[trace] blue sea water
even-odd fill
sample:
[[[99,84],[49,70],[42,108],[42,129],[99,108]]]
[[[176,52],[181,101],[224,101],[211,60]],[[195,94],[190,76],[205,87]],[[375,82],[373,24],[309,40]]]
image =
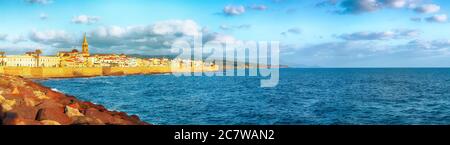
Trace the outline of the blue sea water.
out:
[[[279,85],[273,88],[260,88],[260,77],[178,77],[171,75],[149,75],[64,79],[38,80],[40,83],[68,94],[76,96],[81,99],[103,105],[110,109],[138,115],[141,119],[154,124],[185,125],[196,124],[206,125],[211,124],[240,125],[257,124],[261,125],[284,124],[305,124],[309,125],[326,124],[427,124],[450,124],[450,69],[413,68],[347,69],[281,69]]]

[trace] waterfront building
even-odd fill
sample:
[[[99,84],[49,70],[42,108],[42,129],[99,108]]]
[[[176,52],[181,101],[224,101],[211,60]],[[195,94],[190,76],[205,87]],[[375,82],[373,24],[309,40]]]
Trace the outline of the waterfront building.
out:
[[[86,34],[84,34],[82,46],[82,51],[81,53],[76,49],[71,50],[73,51],[61,51],[57,53],[57,56],[60,57],[60,66],[63,67],[92,67],[94,63],[94,58],[90,57],[89,48],[89,46],[87,40]]]
[[[60,61],[59,57],[51,56],[40,56],[41,52],[40,50],[36,50],[35,52],[27,52],[23,55],[5,55],[5,52],[0,52],[1,57],[0,58],[0,66],[13,67],[58,67],[60,62]]]
[[[41,56],[41,50],[37,50],[32,52],[27,52],[22,55],[5,55],[5,52],[0,52],[0,67],[73,67],[77,68],[86,67],[141,67],[162,66],[166,66],[175,65],[180,67],[185,67],[189,66],[200,67],[206,64],[202,61],[187,60],[177,59],[173,60],[166,58],[151,58],[143,59],[134,57],[130,57],[124,54],[95,54],[91,55],[89,51],[89,46],[86,34],[84,34],[83,39],[81,52],[75,48],[70,51],[59,51],[56,56]]]
[[[61,61],[60,62],[60,66],[63,67],[83,67],[87,66],[87,62],[88,58],[85,58],[82,53],[79,53],[79,51],[75,49],[71,50],[73,51],[68,52],[64,51],[58,52],[57,56],[59,57]]]

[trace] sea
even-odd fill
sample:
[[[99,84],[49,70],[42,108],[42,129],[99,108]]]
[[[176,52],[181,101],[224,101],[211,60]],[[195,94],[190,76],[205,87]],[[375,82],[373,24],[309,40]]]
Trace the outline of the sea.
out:
[[[275,87],[269,88],[260,87],[261,77],[242,76],[228,77],[189,76],[180,77],[169,74],[122,76],[114,76],[87,78],[36,80],[40,83],[61,92],[75,96],[80,99],[103,105],[108,109],[115,110],[137,115],[143,120],[153,124],[162,125],[423,125],[450,124],[450,68],[285,68],[280,70],[279,84]]]

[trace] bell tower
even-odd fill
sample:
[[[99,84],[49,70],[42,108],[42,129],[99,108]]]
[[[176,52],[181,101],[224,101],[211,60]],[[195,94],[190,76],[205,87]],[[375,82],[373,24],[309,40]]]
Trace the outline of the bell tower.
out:
[[[88,41],[87,43],[86,32],[84,35],[84,38],[82,46],[82,55],[86,57],[88,57],[90,55],[89,52]]]

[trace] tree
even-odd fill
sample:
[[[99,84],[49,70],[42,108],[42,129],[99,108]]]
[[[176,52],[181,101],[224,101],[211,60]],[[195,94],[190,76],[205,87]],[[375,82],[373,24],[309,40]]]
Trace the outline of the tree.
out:
[[[37,62],[36,66],[39,67],[39,66],[40,62],[39,64],[40,60],[40,54],[42,54],[42,51],[39,49],[38,48],[35,52],[36,56],[36,62]]]
[[[5,63],[3,59],[5,56],[5,52],[0,52],[0,58],[2,58],[1,63],[0,61],[0,66],[2,66],[6,65],[6,61]]]

